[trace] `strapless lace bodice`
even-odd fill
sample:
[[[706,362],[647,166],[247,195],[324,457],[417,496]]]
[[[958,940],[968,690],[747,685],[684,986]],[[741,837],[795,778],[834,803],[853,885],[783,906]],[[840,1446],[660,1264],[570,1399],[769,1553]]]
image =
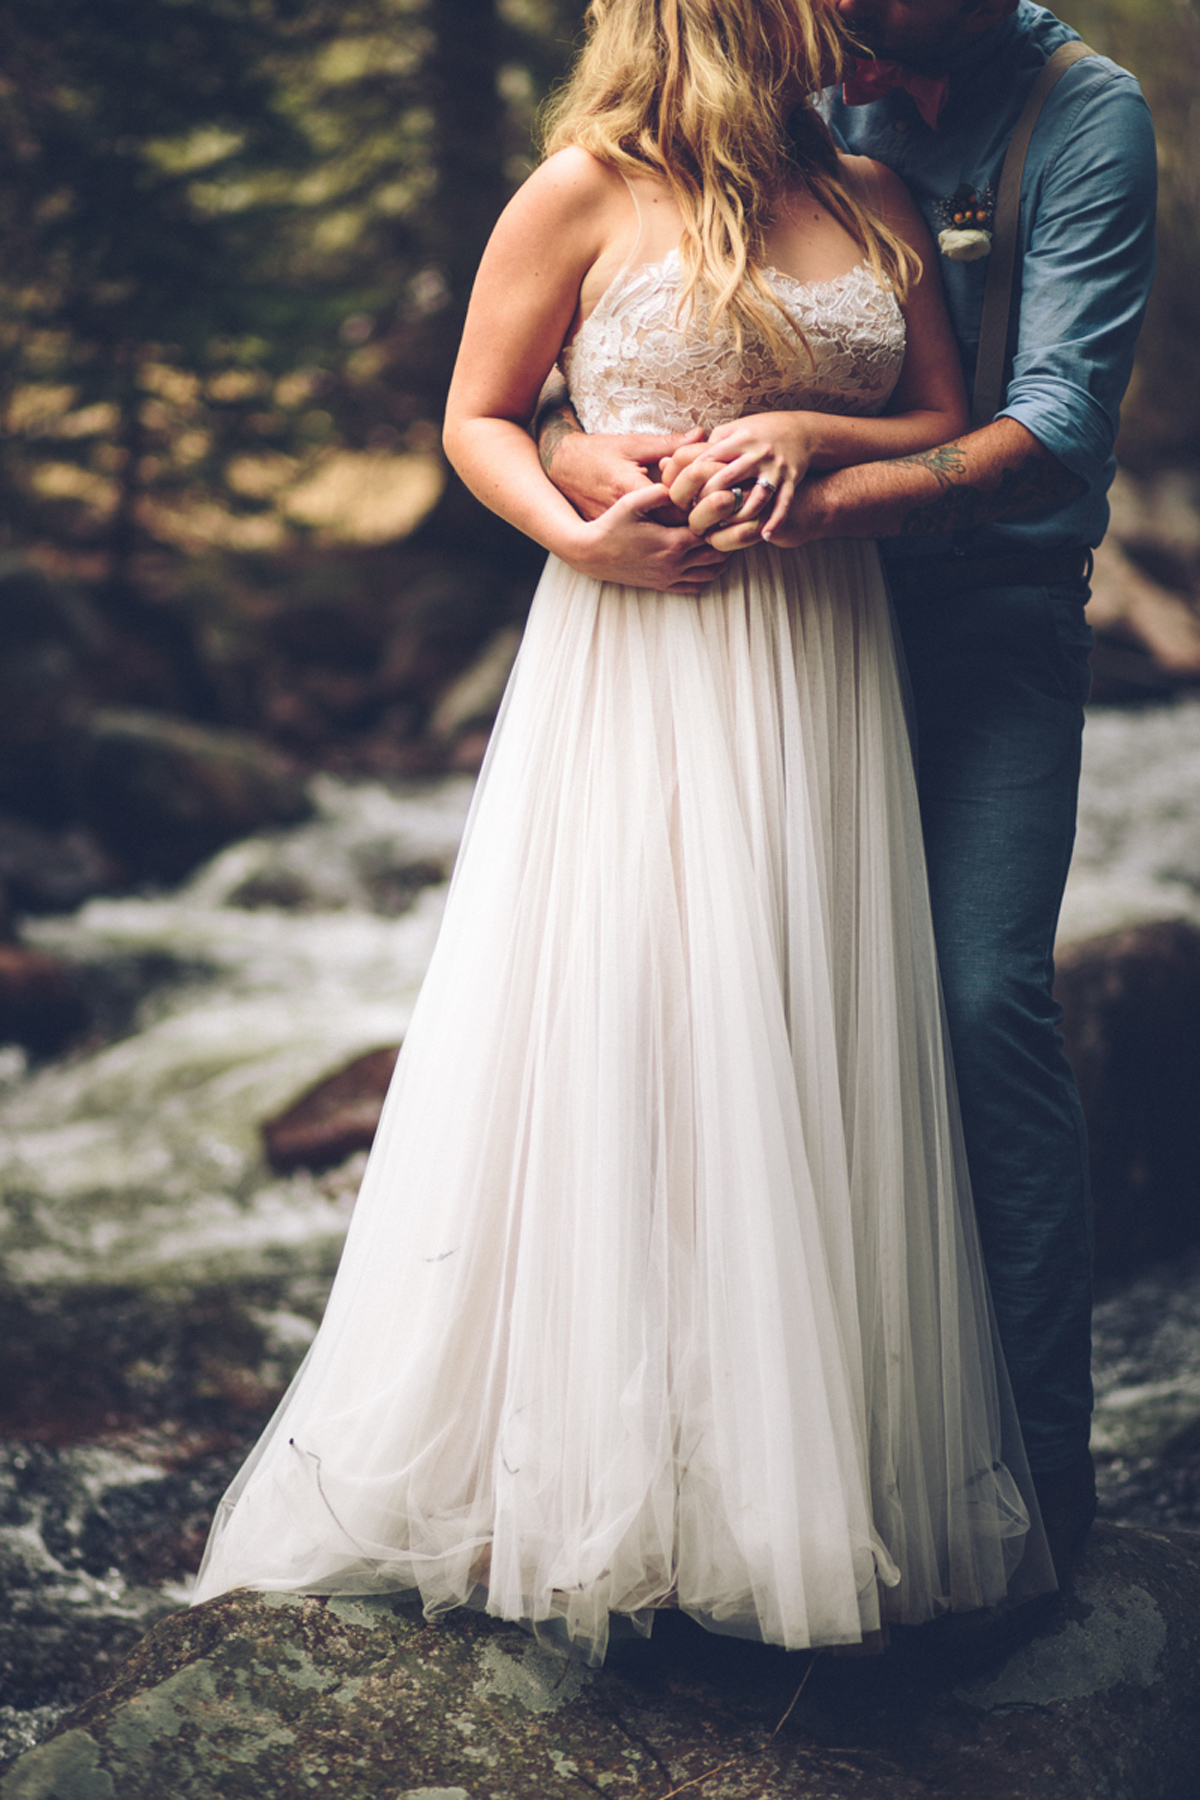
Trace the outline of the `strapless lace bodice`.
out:
[[[882,411],[899,377],[905,346],[904,319],[894,295],[880,286],[866,263],[828,282],[803,283],[772,269],[767,275],[787,310],[803,331],[813,359],[798,345],[793,366],[782,371],[764,338],[748,331],[739,351],[729,330],[710,337],[701,313],[681,327],[678,321],[682,274],[678,253],[617,275],[564,353],[563,365],[575,409],[586,432],[684,431],[699,425],[707,429],[750,412],[802,410],[867,415]]]

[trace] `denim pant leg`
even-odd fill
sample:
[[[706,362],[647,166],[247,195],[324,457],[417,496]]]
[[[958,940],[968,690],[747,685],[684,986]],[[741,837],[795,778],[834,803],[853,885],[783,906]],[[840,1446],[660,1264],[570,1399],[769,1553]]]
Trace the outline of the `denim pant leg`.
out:
[[[1084,615],[1085,583],[1050,588],[983,589],[934,599],[909,598],[896,608],[913,690],[919,782],[934,921],[976,1210],[1003,1345],[1032,1467],[1048,1473],[1071,1461],[1088,1442],[1090,1413],[1091,1224],[1083,1121],[1075,1085],[1056,1030],[1061,1013],[1051,997],[1053,940],[1073,841],[1090,636]]]

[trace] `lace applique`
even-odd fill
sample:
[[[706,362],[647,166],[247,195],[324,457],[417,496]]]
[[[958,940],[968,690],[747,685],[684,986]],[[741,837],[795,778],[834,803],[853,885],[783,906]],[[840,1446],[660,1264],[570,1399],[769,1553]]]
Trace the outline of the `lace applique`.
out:
[[[771,269],[767,276],[803,332],[814,360],[798,345],[793,368],[782,371],[765,340],[747,332],[739,352],[729,331],[710,339],[701,314],[680,328],[678,320],[682,275],[677,251],[663,260],[617,277],[564,353],[563,367],[579,419],[587,432],[686,431],[698,425],[707,429],[748,413],[776,410],[804,410],[865,415],[881,412],[898,381],[906,342],[903,316],[894,295],[879,285],[867,264],[830,281],[810,285]]]

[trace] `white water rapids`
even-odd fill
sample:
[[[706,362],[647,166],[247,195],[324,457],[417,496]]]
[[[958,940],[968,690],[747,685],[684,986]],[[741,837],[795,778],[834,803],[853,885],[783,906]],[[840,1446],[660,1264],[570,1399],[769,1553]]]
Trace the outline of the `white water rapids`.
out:
[[[12,1051],[10,1080],[0,1098],[0,1188],[9,1201],[0,1217],[0,1254],[8,1280],[21,1285],[155,1281],[185,1264],[189,1279],[234,1277],[345,1231],[345,1210],[308,1178],[274,1179],[263,1163],[259,1124],[355,1052],[401,1040],[436,936],[445,886],[425,886],[403,917],[379,916],[370,903],[416,864],[451,864],[470,798],[470,780],[459,777],[405,792],[316,780],[317,817],[295,831],[258,836],[228,848],[173,894],[91,901],[76,916],[31,922],[25,936],[40,947],[89,966],[148,964],[168,974],[142,1003],[130,1036],[23,1077]],[[271,892],[286,895],[287,908],[261,903]]]

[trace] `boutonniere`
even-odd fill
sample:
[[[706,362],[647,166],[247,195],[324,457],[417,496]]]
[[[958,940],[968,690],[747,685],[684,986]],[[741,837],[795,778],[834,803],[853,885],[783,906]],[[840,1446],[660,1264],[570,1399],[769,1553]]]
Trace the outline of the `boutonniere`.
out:
[[[976,189],[961,183],[950,198],[937,202],[936,213],[941,226],[937,239],[940,251],[950,260],[968,262],[989,255],[992,245],[993,202],[990,186]]]

